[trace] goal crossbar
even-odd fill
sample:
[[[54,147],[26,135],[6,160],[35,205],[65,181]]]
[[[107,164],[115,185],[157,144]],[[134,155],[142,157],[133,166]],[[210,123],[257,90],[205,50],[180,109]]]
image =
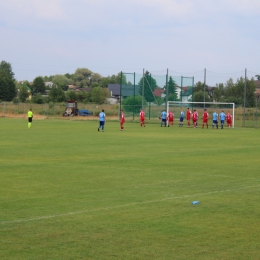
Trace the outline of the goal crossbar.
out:
[[[187,104],[185,105],[192,104],[203,104],[203,105],[207,104],[212,105],[231,105],[232,107],[232,128],[234,128],[235,122],[235,103],[216,102],[191,102],[175,101],[168,101],[167,104],[167,115],[169,112],[169,105],[172,104],[178,104],[182,105]]]

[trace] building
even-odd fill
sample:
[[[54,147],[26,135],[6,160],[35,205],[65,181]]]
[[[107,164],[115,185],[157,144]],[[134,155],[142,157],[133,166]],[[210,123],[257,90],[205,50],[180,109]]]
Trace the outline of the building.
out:
[[[154,92],[153,91],[155,97],[159,97],[163,98],[167,95],[164,94],[164,89],[163,88],[159,88],[159,87],[155,89]]]

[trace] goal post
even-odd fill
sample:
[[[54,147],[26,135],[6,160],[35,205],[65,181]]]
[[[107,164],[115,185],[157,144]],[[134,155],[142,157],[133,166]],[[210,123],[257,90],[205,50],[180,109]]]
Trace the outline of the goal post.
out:
[[[235,124],[235,103],[215,102],[193,102],[173,101],[168,101],[167,104],[167,115],[170,111],[174,112],[176,119],[180,114],[181,109],[185,114],[185,118],[186,116],[186,109],[189,108],[192,112],[195,108],[198,112],[200,118],[202,118],[203,112],[205,108],[206,108],[210,116],[212,116],[212,114],[215,110],[219,115],[222,110],[226,113],[227,110],[232,111],[232,128],[234,128]]]

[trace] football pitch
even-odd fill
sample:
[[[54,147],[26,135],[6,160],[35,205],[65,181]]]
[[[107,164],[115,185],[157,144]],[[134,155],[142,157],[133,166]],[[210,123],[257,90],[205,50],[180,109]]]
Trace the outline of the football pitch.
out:
[[[119,122],[106,122],[105,132],[97,132],[98,121],[64,120],[34,120],[31,129],[27,129],[27,119],[16,119],[0,118],[1,133],[0,138],[0,231],[1,235],[0,252],[0,259],[56,259],[125,259],[260,259],[260,129],[239,128],[219,130],[182,127],[160,127],[160,122],[142,128],[136,123],[125,123],[125,130],[121,132]],[[191,201],[199,201],[199,205],[192,205]]]

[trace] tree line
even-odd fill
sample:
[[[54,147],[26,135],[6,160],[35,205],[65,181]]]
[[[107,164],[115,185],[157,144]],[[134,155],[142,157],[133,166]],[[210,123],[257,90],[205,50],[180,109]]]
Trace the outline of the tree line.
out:
[[[104,77],[86,68],[79,68],[72,74],[67,73],[63,75],[59,74],[48,76],[38,76],[31,83],[26,80],[21,84],[15,80],[15,76],[10,63],[3,61],[0,64],[0,101],[5,101],[24,102],[27,100],[31,89],[32,98],[31,102],[38,103],[46,103],[50,101],[55,102],[62,102],[68,99],[86,103],[91,102],[99,104],[103,104],[110,95],[107,86],[109,84],[115,84],[132,85],[127,80],[125,75],[120,73],[110,76]],[[186,86],[192,90],[192,101],[197,102],[204,102],[204,90],[205,92],[205,102],[231,102],[239,105],[243,104],[244,98],[245,79],[241,77],[235,81],[231,78],[225,83],[218,83],[213,90],[210,90],[210,87],[201,82],[197,82],[194,86]],[[149,74],[145,74],[138,83],[137,87],[140,95],[144,94],[144,98],[145,102],[153,102],[160,105],[166,101],[166,98],[156,97],[153,92],[158,86],[156,79]],[[254,94],[256,86],[254,78],[246,80],[246,107],[253,107],[255,102],[255,96]],[[168,93],[168,101],[178,101],[177,89],[177,85],[173,78],[170,76],[167,83],[163,88],[164,94]],[[84,91],[76,92],[68,89],[69,84],[79,87]],[[127,97],[124,102],[132,104],[134,100],[130,101],[132,97]],[[49,81],[53,83],[53,87],[48,87],[45,83]],[[259,80],[260,76],[256,74],[256,78]]]

